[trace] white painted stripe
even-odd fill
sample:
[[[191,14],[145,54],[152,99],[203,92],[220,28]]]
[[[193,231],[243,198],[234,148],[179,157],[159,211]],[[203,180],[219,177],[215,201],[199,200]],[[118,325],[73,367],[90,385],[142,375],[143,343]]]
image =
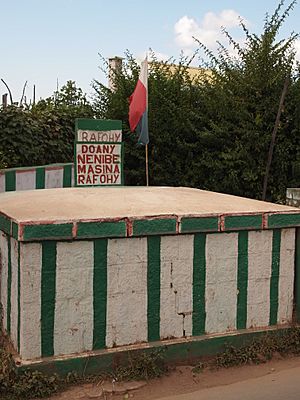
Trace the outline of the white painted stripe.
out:
[[[45,187],[46,189],[53,188],[62,188],[63,186],[63,167],[62,167],[58,169],[46,169],[45,172]]]
[[[4,330],[6,330],[7,324],[7,289],[8,267],[8,246],[7,237],[1,230],[0,233],[0,249],[1,271],[1,299],[3,324]]]
[[[20,172],[16,171],[16,189],[17,191],[26,190],[34,190],[36,186],[36,172],[37,171],[33,170],[32,171]]]
[[[12,277],[11,284],[11,339],[15,349],[17,350],[18,344],[18,241],[12,238],[11,239],[11,279]]]
[[[0,193],[6,192],[5,191],[5,173],[0,173]]]
[[[248,285],[247,328],[269,326],[270,304],[270,283],[272,264],[272,244],[273,230],[268,231],[250,231],[248,237]]]
[[[147,238],[131,238],[129,239],[113,239],[108,241],[107,286],[108,291],[107,296],[107,326],[106,343],[107,347],[117,346],[147,341]]]
[[[161,237],[161,288],[160,311],[160,336],[162,339],[174,337],[192,336],[192,311],[193,307],[192,302],[193,266],[193,247],[194,235],[184,235],[182,236],[167,236]]]
[[[75,353],[93,349],[93,342],[93,259],[93,241],[79,241],[70,243],[64,242],[57,243],[56,295],[54,333],[54,355]]]
[[[238,242],[238,233],[224,234],[207,234],[206,249],[206,333],[234,331],[236,328],[237,289]]]
[[[279,285],[278,324],[290,323],[292,319],[293,307],[294,279],[295,259],[295,229],[282,229],[281,232],[280,264],[279,273]]]
[[[41,356],[41,278],[42,256],[42,246],[38,243],[21,243],[20,250],[20,255],[21,277],[20,282],[21,286],[20,305],[21,314],[20,339],[20,354],[23,359],[33,359]]]
[[[139,75],[139,79],[144,86],[145,86],[147,92],[148,88],[148,64],[147,57],[146,59],[142,61],[141,66],[140,74]]]

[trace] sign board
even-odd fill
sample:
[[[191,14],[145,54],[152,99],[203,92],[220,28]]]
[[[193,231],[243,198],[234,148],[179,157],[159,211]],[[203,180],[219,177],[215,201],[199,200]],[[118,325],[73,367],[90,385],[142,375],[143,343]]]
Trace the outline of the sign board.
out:
[[[123,185],[123,154],[122,131],[122,122],[117,120],[77,119],[75,129],[75,186],[92,186]]]

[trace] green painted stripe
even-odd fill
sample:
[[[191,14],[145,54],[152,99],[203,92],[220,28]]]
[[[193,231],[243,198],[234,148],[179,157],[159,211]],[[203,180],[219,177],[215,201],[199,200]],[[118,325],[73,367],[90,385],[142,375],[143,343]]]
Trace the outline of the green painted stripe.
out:
[[[262,215],[244,215],[242,216],[225,216],[225,230],[242,229],[262,229],[263,219]]]
[[[6,329],[9,336],[10,335],[11,329],[11,292],[12,278],[11,259],[11,240],[10,236],[7,236],[8,256],[8,262],[7,289],[7,325]]]
[[[12,237],[17,240],[18,240],[18,224],[14,222],[12,222]]]
[[[54,328],[55,308],[56,286],[56,257],[57,253],[55,241],[44,241],[42,244],[42,262],[41,285],[41,349],[42,357],[52,356],[54,353]]]
[[[300,228],[296,228],[295,252],[295,281],[294,286],[295,284],[295,291],[294,289],[295,295],[295,302],[296,319],[299,324],[300,320]]]
[[[71,187],[72,185],[72,165],[70,164],[68,164],[63,167],[63,187]]]
[[[71,239],[72,235],[73,223],[66,223],[64,224],[52,224],[30,225],[23,225],[23,240],[26,241],[30,240],[47,239],[57,239],[62,238],[67,239],[65,238]]]
[[[107,251],[108,239],[98,239],[94,241],[94,268],[93,291],[94,320],[93,337],[93,350],[106,348],[106,326],[107,304]]]
[[[79,118],[81,119],[76,119],[75,124],[76,129],[85,130],[105,131],[114,130],[122,130],[122,121],[120,120],[103,120],[91,119]]]
[[[210,231],[217,232],[218,230],[218,217],[188,217],[186,218],[182,218],[180,226],[181,228],[181,233],[196,232],[205,232]]]
[[[8,218],[2,215],[0,215],[0,230],[9,235],[10,235],[11,231],[11,220]]]
[[[5,191],[15,191],[16,189],[16,171],[14,170],[8,170],[10,171],[5,171]]]
[[[270,319],[269,321],[270,325],[277,325],[278,307],[279,281],[280,256],[281,236],[281,230],[276,228],[273,232],[272,249],[272,268],[271,272],[270,293]]]
[[[151,220],[134,220],[133,223],[133,235],[135,236],[146,235],[157,235],[170,233],[176,233],[176,219],[155,219]]]
[[[247,300],[248,278],[248,231],[239,232],[238,239],[238,270],[237,283],[238,287],[237,304],[237,329],[245,329],[247,324]]]
[[[126,237],[126,221],[120,221],[118,222],[79,222],[77,225],[77,238],[90,238],[111,237]]]
[[[206,235],[202,233],[194,235],[194,244],[193,267],[193,305],[192,328],[193,336],[199,336],[205,334],[206,311],[205,308],[205,295],[206,273]]]
[[[44,189],[45,187],[45,167],[40,167],[36,168],[36,189]]]
[[[300,226],[300,213],[297,213],[293,214],[273,214],[268,216],[268,228],[276,228],[292,226],[297,227],[295,226]]]
[[[156,341],[160,340],[160,269],[161,247],[161,239],[159,236],[147,237],[147,240],[147,298],[147,302],[148,306],[147,310],[148,332],[148,342]]]
[[[31,365],[16,365],[18,375],[26,370],[39,371],[45,374],[56,373],[61,377],[66,376],[71,372],[76,372],[78,376],[97,375],[101,372],[110,372],[116,369],[116,364],[132,367],[132,360],[136,358],[150,359],[153,352],[160,352],[163,356],[164,361],[169,364],[197,361],[201,360],[205,356],[214,356],[227,350],[231,347],[240,348],[251,344],[255,341],[267,336],[271,338],[281,338],[282,341],[285,335],[292,335],[294,327],[284,328],[275,328],[266,330],[243,331],[228,335],[223,334],[193,338],[186,338],[183,342],[180,338],[170,343],[163,341],[156,343],[150,343],[148,347],[131,346],[123,346],[123,348],[95,351],[87,354],[83,354],[79,356],[75,354],[71,357],[58,357],[45,359],[41,362],[34,363]]]
[[[17,341],[18,351],[20,354],[20,327],[21,315],[20,296],[20,289],[21,285],[20,283],[21,279],[20,260],[20,242],[18,242],[18,295],[17,293],[18,299],[18,309],[17,328]]]

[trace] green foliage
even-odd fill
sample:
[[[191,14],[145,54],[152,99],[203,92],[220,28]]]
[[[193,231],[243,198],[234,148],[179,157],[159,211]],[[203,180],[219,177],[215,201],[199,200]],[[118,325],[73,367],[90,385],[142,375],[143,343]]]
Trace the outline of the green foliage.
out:
[[[84,377],[79,378],[75,373],[69,373],[65,379],[60,378],[56,375],[45,375],[37,371],[27,370],[17,374],[12,356],[3,349],[0,348],[0,396],[1,400],[21,400],[46,397],[64,389],[67,385],[94,380],[95,377]],[[120,381],[152,379],[162,376],[167,371],[162,350],[158,351],[153,351],[148,354],[144,353],[134,356],[128,353],[126,359],[123,364],[115,368],[112,374],[102,374],[103,378],[110,377]]]
[[[274,14],[266,16],[262,33],[258,35],[250,32],[241,19],[240,25],[245,37],[243,44],[236,42],[225,29],[224,35],[236,52],[235,57],[228,48],[221,44],[216,55],[198,41],[199,48],[192,58],[181,57],[177,66],[172,58],[166,62],[159,62],[153,53],[148,82],[149,94],[149,130],[150,136],[149,153],[150,185],[189,186],[249,197],[261,198],[269,146],[284,82],[288,77],[289,88],[277,135],[268,185],[268,200],[284,201],[286,187],[300,186],[300,67],[295,62],[294,42],[298,35],[292,34],[285,39],[278,39],[281,28],[297,1],[291,1],[285,8],[285,1],[281,0]],[[68,162],[73,160],[74,124],[76,118],[122,119],[125,145],[125,185],[145,185],[145,152],[143,146],[137,146],[137,136],[129,131],[128,118],[128,100],[138,80],[139,65],[128,51],[121,71],[114,71],[114,91],[99,82],[93,81],[95,93],[93,104],[89,103],[79,87],[71,80],[52,96],[28,108],[14,107],[0,108],[0,167],[9,167]],[[204,51],[208,59],[195,79],[190,76],[189,67],[200,51]],[[102,59],[104,70],[108,73],[108,64]]]
[[[7,165],[5,160],[5,156],[3,152],[1,150],[0,153],[0,169],[8,168],[7,167]]]
[[[232,346],[227,346],[224,352],[216,357],[215,362],[215,366],[218,368],[228,367],[252,363],[257,364],[270,360],[274,354],[279,354],[283,356],[289,354],[300,354],[300,328],[294,328],[284,335],[280,335],[272,333],[268,333],[261,337],[261,339],[255,340],[249,345],[240,348],[236,348]]]
[[[149,93],[149,127],[150,137],[149,152],[151,185],[190,186],[251,197],[261,197],[270,140],[276,117],[281,94],[286,77],[290,78],[290,88],[278,132],[269,183],[269,198],[280,201],[285,195],[286,186],[299,185],[300,180],[297,174],[299,155],[299,74],[294,71],[294,42],[298,35],[292,34],[285,40],[278,40],[278,34],[289,13],[296,4],[293,0],[285,10],[282,0],[272,16],[266,16],[264,28],[261,35],[251,34],[243,22],[239,23],[245,35],[245,45],[239,45],[224,29],[224,35],[237,52],[237,56],[232,56],[228,49],[220,44],[217,56],[199,42],[199,49],[205,52],[209,60],[204,66],[209,68],[209,73],[192,80],[188,70],[192,59],[181,58],[178,66],[174,66],[170,62],[158,63],[156,59],[151,64],[148,83]],[[127,185],[138,184],[145,184],[144,149],[136,145],[136,137],[128,131],[128,98],[133,91],[138,77],[139,68],[132,56],[127,52],[122,71],[114,73],[116,91],[111,91],[97,81],[93,82],[96,91],[95,108],[97,116],[103,118],[122,119],[126,142],[125,169],[125,181]]]
[[[24,166],[36,165],[43,162],[43,156],[46,144],[44,135],[40,131],[39,123],[31,114],[29,110],[24,110],[18,107],[12,106],[8,106],[8,107],[0,109],[0,150],[2,163],[9,167],[21,165]]]
[[[283,357],[289,355],[300,355],[300,328],[296,327],[281,334],[277,332],[271,332],[264,334],[260,339],[255,339],[248,345],[240,347],[235,347],[231,345],[227,345],[224,351],[216,356],[205,362],[201,361],[193,368],[193,373],[200,373],[206,368],[214,369],[215,368],[226,368],[249,364],[257,364],[264,363],[276,356]]]
[[[51,163],[62,162],[70,162],[73,158],[73,150],[75,118],[85,117],[88,118],[93,117],[93,109],[80,89],[78,89],[73,81],[67,81],[69,82],[51,97],[41,101],[29,108],[23,108],[15,106],[11,106],[4,108],[0,108],[0,164],[6,167],[42,165]]]
[[[160,377],[161,376],[166,373],[166,365],[164,361],[163,350],[159,350],[157,351],[153,351],[150,353],[142,353],[133,357],[130,353],[128,353],[125,365],[116,367],[113,373],[114,378],[119,381],[142,380],[146,380]]]
[[[51,376],[47,376],[37,371],[26,371],[18,375],[15,369],[13,360],[10,354],[9,354],[4,350],[0,348],[0,398],[4,400],[8,399],[19,400],[45,397],[54,393],[63,386],[64,382],[55,375]]]
[[[242,21],[241,25],[245,34],[246,44],[242,49],[225,30],[225,34],[229,39],[230,43],[238,50],[239,58],[230,57],[224,47],[219,47],[219,57],[213,60],[215,64],[213,69],[216,83],[211,93],[215,99],[208,102],[214,106],[210,110],[210,132],[220,140],[225,142],[219,153],[213,155],[221,160],[224,168],[221,186],[218,190],[251,197],[261,197],[262,185],[265,172],[269,146],[278,108],[279,101],[286,77],[290,78],[292,87],[292,74],[294,62],[294,52],[293,45],[297,35],[292,34],[287,40],[277,40],[279,30],[295,3],[294,1],[281,13],[284,2],[282,0],[272,17],[266,17],[263,33],[259,36],[249,33]],[[276,143],[272,166],[272,173],[269,182],[269,192],[275,200],[284,197],[288,182],[292,177],[289,173],[290,164],[297,156],[295,143],[299,138],[299,131],[291,132],[290,121],[293,117],[285,111],[282,115]],[[290,95],[286,100],[287,105],[290,100]]]

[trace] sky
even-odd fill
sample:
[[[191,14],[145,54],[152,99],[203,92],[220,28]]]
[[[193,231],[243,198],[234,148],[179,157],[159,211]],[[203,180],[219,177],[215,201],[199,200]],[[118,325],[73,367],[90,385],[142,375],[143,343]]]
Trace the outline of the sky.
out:
[[[221,33],[221,27],[225,26],[236,40],[242,41],[244,36],[239,26],[239,15],[243,18],[251,32],[261,33],[266,13],[272,14],[280,0],[146,0],[0,0],[0,25],[1,29],[0,48],[0,77],[6,81],[12,92],[14,101],[20,100],[24,84],[27,80],[26,99],[32,98],[33,87],[35,83],[37,99],[51,96],[56,89],[58,82],[59,88],[69,80],[73,80],[90,97],[93,92],[90,84],[94,78],[106,84],[106,78],[99,68],[102,64],[99,53],[106,59],[110,57],[123,56],[127,49],[138,59],[142,59],[146,51],[151,48],[159,58],[179,57],[181,50],[187,55],[192,53],[196,47],[193,35],[214,51],[217,39],[227,44],[225,37]],[[300,0],[281,29],[281,37],[286,38],[292,31],[300,32],[299,22],[300,18]],[[300,60],[300,40],[296,42],[297,56]],[[4,85],[0,81],[0,96],[7,91]],[[291,1],[285,1],[286,7]]]

